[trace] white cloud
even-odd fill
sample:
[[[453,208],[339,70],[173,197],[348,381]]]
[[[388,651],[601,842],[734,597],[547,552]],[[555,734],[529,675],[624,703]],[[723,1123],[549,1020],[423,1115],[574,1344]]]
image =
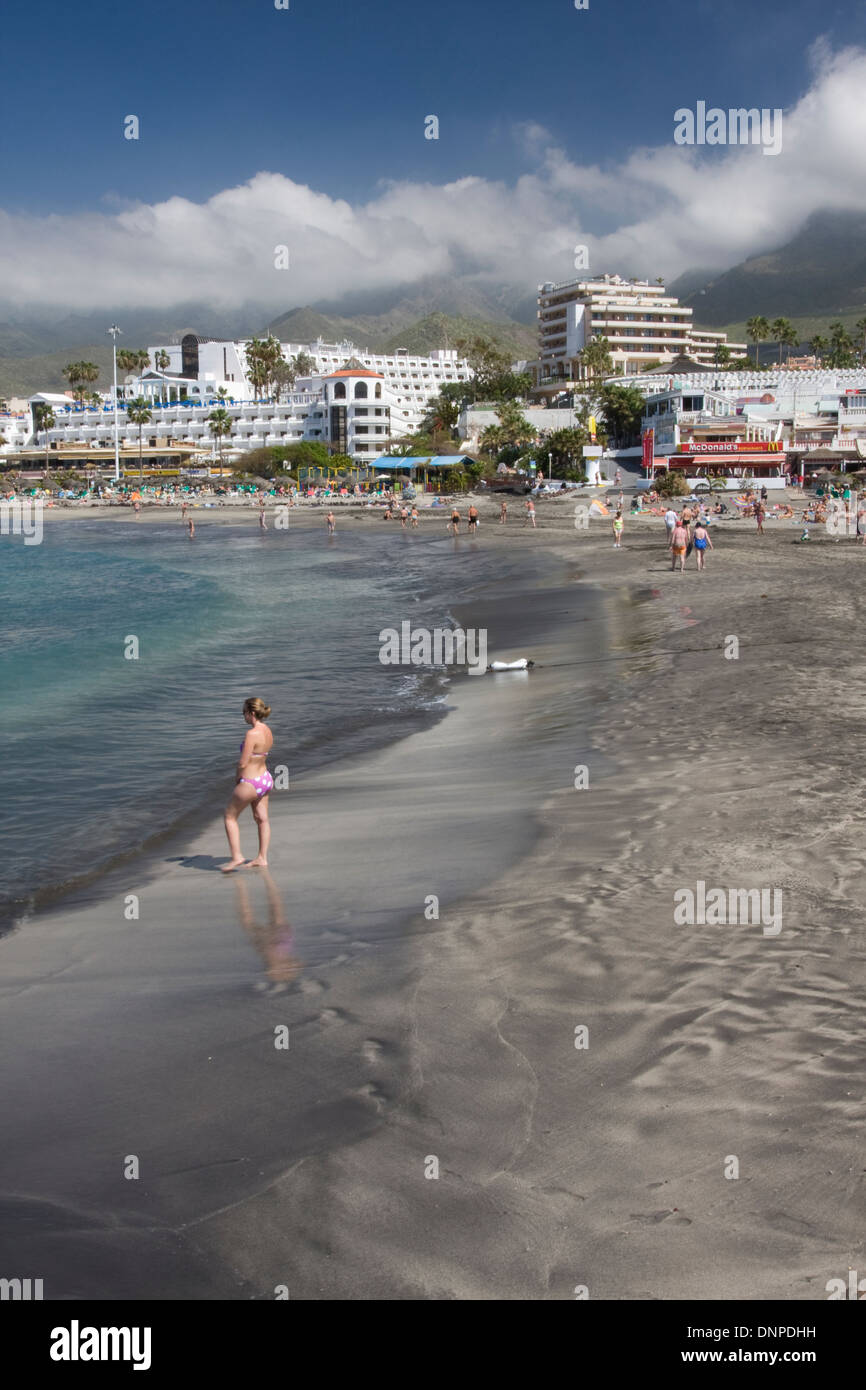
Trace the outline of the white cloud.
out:
[[[509,185],[473,175],[442,186],[402,181],[385,185],[372,200],[357,207],[267,171],[198,205],[182,197],[97,213],[30,218],[0,212],[0,258],[15,274],[0,290],[4,302],[74,308],[144,307],[200,299],[227,306],[246,301],[304,303],[421,280],[432,275],[468,276],[532,289],[539,280],[569,278],[574,244],[588,244],[591,269],[669,278],[693,266],[722,268],[785,241],[812,211],[826,207],[866,210],[866,51],[850,49],[834,54],[821,42],[811,48],[812,86],[784,117],[782,154],[767,158],[759,147],[705,148],[675,146],[673,101],[670,143],[638,150],[616,168],[573,162],[537,123],[518,127],[515,143],[533,170]],[[289,246],[290,270],[274,269],[274,247]]]

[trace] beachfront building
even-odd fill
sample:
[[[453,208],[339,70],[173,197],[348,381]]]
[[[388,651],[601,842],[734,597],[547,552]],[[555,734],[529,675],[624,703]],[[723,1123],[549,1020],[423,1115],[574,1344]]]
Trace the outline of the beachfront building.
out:
[[[668,295],[660,284],[606,275],[594,278],[542,284],[538,291],[539,359],[535,365],[536,387],[541,392],[569,380],[580,380],[588,374],[578,355],[593,338],[607,339],[616,375],[637,373],[653,362],[668,362],[686,352],[702,363],[712,363],[717,346],[727,346],[734,355],[745,354],[746,344],[728,344],[726,333],[695,328],[692,308],[680,305],[677,297]]]
[[[396,436],[415,431],[423,418],[429,401],[438,394],[445,383],[468,381],[472,373],[467,362],[459,358],[456,349],[442,348],[420,355],[401,348],[390,354],[372,353],[346,341],[330,344],[320,338],[311,343],[281,342],[281,354],[287,362],[303,353],[314,364],[310,374],[295,382],[299,391],[321,391],[324,380],[349,362],[366,371],[374,372],[382,379],[383,397],[391,409]],[[222,389],[231,401],[255,401],[255,390],[246,373],[246,348],[249,340],[215,340],[188,333],[179,344],[154,345],[148,348],[152,366],[140,377],[129,376],[123,384],[120,393],[128,398],[140,393],[155,400],[210,399]],[[156,366],[167,358],[168,364],[163,371]]]
[[[313,369],[277,400],[258,401],[246,374],[245,343],[203,338],[189,334],[179,344],[149,347],[151,365],[140,374],[126,376],[118,388],[118,421],[121,446],[138,441],[138,427],[127,420],[126,403],[139,396],[146,398],[153,417],[142,432],[146,449],[164,449],[174,444],[197,446],[203,455],[216,453],[207,418],[217,406],[225,407],[233,426],[222,447],[225,458],[259,447],[284,445],[306,440],[324,443],[331,453],[344,453],[360,464],[380,456],[392,440],[409,434],[419,427],[428,403],[446,381],[468,381],[471,371],[453,349],[440,349],[423,356],[401,351],[389,355],[358,352],[348,343],[282,343],[283,356],[288,360],[303,352],[313,361]],[[114,402],[106,394],[100,406],[80,406],[68,395],[54,397],[41,392],[30,399],[28,415],[9,419],[0,454],[15,454],[44,444],[44,433],[35,438],[32,408],[39,400],[51,403],[56,422],[48,434],[48,448],[66,452],[70,446],[90,445],[96,449],[114,444]]]
[[[764,471],[778,463],[789,472],[807,472],[835,458],[840,468],[866,454],[866,368],[790,372],[784,368],[720,374],[691,362],[680,364],[682,371],[643,374],[629,382],[645,392],[646,405],[642,423],[644,432],[652,431],[652,452],[657,459],[692,459],[709,465],[712,457]]]

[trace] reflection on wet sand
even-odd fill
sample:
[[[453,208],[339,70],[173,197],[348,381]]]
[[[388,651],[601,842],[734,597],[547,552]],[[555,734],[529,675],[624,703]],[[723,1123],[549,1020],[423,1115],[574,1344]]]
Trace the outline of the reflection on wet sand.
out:
[[[252,875],[238,874],[233,875],[240,923],[265,963],[267,976],[274,983],[283,984],[296,978],[302,967],[302,961],[293,954],[293,930],[286,917],[281,897],[271,873],[266,869],[259,869],[255,878],[264,882],[267,896],[267,922],[257,920],[258,913],[253,904]]]

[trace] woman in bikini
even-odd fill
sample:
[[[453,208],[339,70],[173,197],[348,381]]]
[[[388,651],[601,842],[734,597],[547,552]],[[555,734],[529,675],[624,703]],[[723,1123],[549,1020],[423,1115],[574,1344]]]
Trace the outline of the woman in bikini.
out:
[[[687,546],[689,539],[689,528],[683,517],[679,517],[674,525],[669,543],[672,554],[672,571],[676,569],[678,560],[680,574],[684,573]]]
[[[706,549],[713,549],[708,530],[700,519],[693,531],[693,544],[696,556],[697,568],[700,572],[704,569]]]
[[[244,719],[250,727],[240,747],[240,755],[237,766],[237,780],[231,800],[225,812],[224,821],[231,857],[229,864],[221,866],[222,872],[232,872],[246,863],[240,849],[239,816],[247,806],[251,808],[258,832],[259,850],[257,857],[249,862],[249,867],[266,867],[270,833],[268,813],[268,797],[274,786],[273,778],[266,765],[266,759],[273,743],[273,735],[264,722],[272,711],[259,697],[246,699],[243,708]]]

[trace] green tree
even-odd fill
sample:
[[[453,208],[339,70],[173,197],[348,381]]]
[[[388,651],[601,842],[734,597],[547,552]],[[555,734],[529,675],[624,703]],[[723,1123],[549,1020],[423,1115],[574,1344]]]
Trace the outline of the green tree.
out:
[[[719,343],[714,347],[713,359],[714,365],[724,368],[731,361],[731,349],[726,343]]]
[[[126,408],[127,420],[132,424],[138,426],[139,458],[139,485],[143,484],[142,437],[143,425],[151,421],[153,417],[147,400],[144,396],[140,396],[127,403]]]
[[[489,426],[481,433],[480,446],[482,451],[494,457],[501,462],[506,462],[527,445],[535,441],[535,431],[523,415],[517,403],[507,401],[498,406],[497,412],[498,422],[494,425]]]
[[[284,392],[288,395],[295,384],[298,374],[294,362],[286,361],[281,355],[273,369],[273,380],[278,400]]]
[[[610,438],[619,445],[626,447],[640,441],[641,423],[645,408],[645,396],[637,387],[605,383],[599,390],[599,404]]]
[[[208,417],[209,432],[217,440],[219,457],[219,477],[223,477],[223,439],[231,435],[233,421],[224,407],[217,407]]]
[[[749,318],[746,324],[747,337],[755,344],[755,367],[758,367],[758,347],[759,343],[766,340],[770,334],[770,327],[768,319],[760,314]]]
[[[825,336],[818,334],[813,335],[811,346],[813,354],[820,366],[829,348],[829,342]]]
[[[34,431],[37,437],[42,430],[45,434],[45,476],[47,481],[49,477],[49,441],[48,437],[49,431],[56,425],[56,418],[51,405],[45,402],[36,402],[33,407]]]
[[[574,471],[583,471],[582,447],[589,442],[589,433],[585,428],[577,426],[558,429],[551,432],[542,438],[540,446],[541,450],[551,456],[550,463],[551,476],[561,478]]]
[[[296,378],[312,375],[316,370],[316,364],[314,358],[302,350],[292,359],[292,364],[296,373]]]
[[[660,496],[667,497],[687,496],[691,492],[688,485],[680,470],[668,469],[657,474],[653,481],[653,486]]]
[[[859,336],[860,342],[858,349],[858,354],[862,362],[866,353],[866,316],[858,320],[855,324],[855,330]]]
[[[841,322],[837,321],[829,325],[830,343],[830,364],[836,368],[843,368],[853,365],[853,341],[847,330]]]
[[[75,397],[81,402],[84,396],[86,387],[97,381],[99,376],[99,368],[95,363],[84,361],[78,361],[68,364],[63,368],[62,373],[69,383]]]
[[[591,379],[601,376],[610,375],[613,369],[610,342],[604,336],[594,336],[590,340],[578,354],[579,360]]]
[[[782,360],[782,352],[784,347],[795,347],[799,341],[797,333],[789,319],[782,317],[775,319],[771,326],[771,332],[778,344],[780,365]]]
[[[264,341],[254,336],[247,343],[245,349],[246,366],[248,379],[253,388],[256,399],[264,398],[267,378],[267,369],[265,361],[265,348]]]

